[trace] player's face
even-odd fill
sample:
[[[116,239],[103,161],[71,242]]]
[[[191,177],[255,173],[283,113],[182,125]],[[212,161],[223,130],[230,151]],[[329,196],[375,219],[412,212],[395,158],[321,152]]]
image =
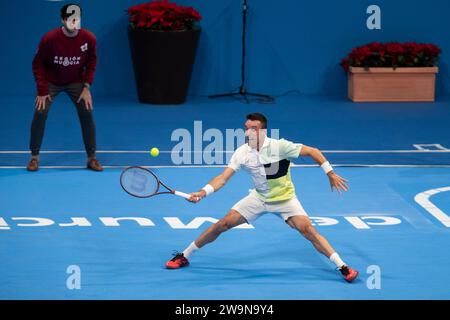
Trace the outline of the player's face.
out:
[[[80,29],[81,23],[81,17],[72,17],[74,18],[62,19],[62,22],[66,30],[67,30],[70,32],[75,32],[75,31]]]
[[[247,142],[251,148],[258,149],[259,149],[262,144],[264,143],[264,138],[265,140],[267,130],[266,129],[262,129],[262,123],[258,120],[247,120],[245,124],[246,130],[245,134]]]

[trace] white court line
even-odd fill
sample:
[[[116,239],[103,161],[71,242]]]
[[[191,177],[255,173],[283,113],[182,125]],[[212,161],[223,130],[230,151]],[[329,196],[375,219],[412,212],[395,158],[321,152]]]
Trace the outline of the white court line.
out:
[[[390,153],[450,153],[450,149],[440,150],[429,150],[423,149],[425,150],[321,150],[322,153],[340,153],[351,154],[366,153],[370,154],[385,153],[383,154]],[[146,154],[151,152],[148,150],[98,150],[97,153],[102,154]],[[58,151],[54,150],[52,151],[40,151],[40,153],[45,154],[76,154],[81,153],[83,154],[87,151],[81,150],[74,150]],[[0,154],[28,154],[31,152],[27,150],[5,150],[0,152]],[[226,151],[221,150],[213,152],[217,153],[234,153],[234,151]],[[183,151],[183,153],[202,153],[205,151]],[[180,152],[168,151],[160,151],[160,153],[178,153]]]
[[[450,168],[450,165],[415,165],[411,164],[399,165],[373,164],[375,165],[359,164],[334,164],[333,167],[345,167],[378,168]],[[191,168],[224,168],[228,165],[155,165],[153,166],[140,166],[142,167],[151,169],[154,168],[174,168],[178,169]],[[64,165],[62,166],[41,166],[38,168],[47,169],[86,169],[86,166],[68,166]],[[135,166],[133,165],[122,165],[112,166],[104,165],[103,168],[108,169],[125,168],[131,166]],[[0,166],[0,169],[26,169],[26,166]],[[317,165],[305,165],[291,164],[291,167],[303,167],[307,168],[316,167],[320,167]]]
[[[324,150],[321,152],[326,153],[348,153],[352,154],[363,153],[415,153],[450,153],[450,150],[427,150],[423,149],[425,150]]]
[[[445,213],[441,210],[429,200],[430,197],[442,192],[446,192],[450,191],[450,187],[444,187],[442,188],[432,189],[418,194],[414,197],[415,201],[431,214],[434,217],[442,223],[445,227],[450,228],[450,217]]]
[[[129,150],[100,150],[95,152],[98,153],[109,154],[107,153],[115,154],[146,154],[151,152],[149,151],[141,151],[135,150],[137,151]],[[77,154],[79,153],[83,154],[87,152],[83,150],[66,150],[64,151],[40,151],[41,154]],[[30,151],[25,151],[22,150],[18,151],[0,151],[0,154],[30,154]],[[169,153],[168,151],[164,151],[164,153]],[[162,152],[161,150],[160,153]]]

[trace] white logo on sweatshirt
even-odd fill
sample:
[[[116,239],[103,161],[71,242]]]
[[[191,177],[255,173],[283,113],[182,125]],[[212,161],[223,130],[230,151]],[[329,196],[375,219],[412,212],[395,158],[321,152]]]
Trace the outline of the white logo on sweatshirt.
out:
[[[72,57],[54,56],[54,63],[56,64],[63,65],[64,67],[72,65],[79,65],[81,57],[77,56],[79,57],[74,56]]]
[[[81,46],[80,47],[81,51],[84,52],[88,50],[88,43],[86,43]]]

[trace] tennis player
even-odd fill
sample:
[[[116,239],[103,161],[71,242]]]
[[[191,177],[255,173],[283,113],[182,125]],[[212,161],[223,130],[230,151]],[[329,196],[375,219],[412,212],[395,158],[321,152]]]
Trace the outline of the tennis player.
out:
[[[232,156],[228,165],[221,174],[217,176],[198,192],[191,193],[190,201],[195,203],[223,187],[236,171],[242,168],[251,175],[255,187],[250,194],[235,204],[226,216],[208,228],[181,253],[176,253],[174,257],[165,264],[168,269],[176,269],[190,265],[188,260],[195,251],[212,242],[222,233],[244,223],[252,223],[264,213],[269,212],[278,214],[288,225],[301,233],[321,253],[331,260],[340,271],[346,281],[351,282],[357,278],[358,272],[347,265],[324,237],[313,227],[307,214],[295,194],[295,189],[290,177],[290,160],[302,156],[309,156],[320,165],[328,177],[332,192],[335,188],[339,193],[348,190],[347,180],[337,175],[329,163],[318,149],[304,145],[298,145],[284,139],[278,140],[267,137],[267,120],[265,116],[259,113],[248,114],[245,122],[247,143],[238,148]]]
[[[26,167],[30,171],[37,171],[39,167],[39,153],[44,134],[46,120],[53,100],[61,92],[65,92],[73,102],[76,107],[82,130],[83,139],[88,158],[87,168],[96,171],[103,171],[102,166],[96,158],[96,130],[93,115],[93,105],[90,87],[93,81],[97,61],[96,46],[96,39],[93,33],[80,27],[81,19],[81,8],[74,4],[66,4],[61,9],[61,18],[62,26],[49,32],[42,38],[32,63],[32,68],[37,86],[37,95],[35,101],[35,109],[31,129],[30,147],[31,153],[31,159]]]

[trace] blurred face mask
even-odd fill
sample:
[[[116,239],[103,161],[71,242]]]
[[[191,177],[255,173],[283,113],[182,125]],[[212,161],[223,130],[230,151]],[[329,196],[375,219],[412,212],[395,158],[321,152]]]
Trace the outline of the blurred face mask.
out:
[[[70,5],[67,9],[66,13],[71,15],[65,20],[64,21],[64,25],[67,30],[71,32],[73,32],[80,29],[81,27],[81,8],[75,5]]]

